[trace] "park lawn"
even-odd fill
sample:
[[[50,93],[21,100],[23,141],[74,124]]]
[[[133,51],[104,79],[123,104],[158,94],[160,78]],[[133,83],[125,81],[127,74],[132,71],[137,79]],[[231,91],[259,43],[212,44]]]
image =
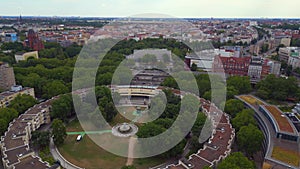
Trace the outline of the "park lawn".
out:
[[[300,163],[300,153],[296,151],[293,151],[289,150],[279,147],[276,146],[273,148],[272,157],[273,158],[280,161],[284,162],[290,165],[296,166],[298,167]]]
[[[154,167],[161,164],[165,163],[168,159],[166,159],[159,157],[148,157],[150,158],[134,159],[133,164],[137,169],[149,169],[149,167]]]
[[[126,164],[128,158],[121,157],[108,152],[103,149],[96,144],[86,134],[80,142],[77,142],[76,139],[77,135],[68,135],[63,146],[59,147],[60,152],[67,160],[76,165],[88,169],[119,169]],[[137,169],[147,169],[154,166],[164,163],[167,159],[160,158],[156,157],[149,157],[151,158],[138,159],[134,159],[133,163]],[[67,132],[76,132],[83,131],[78,120],[74,120],[67,125]],[[123,122],[126,118],[119,114],[113,119],[118,123]]]
[[[113,126],[120,123],[124,123],[125,122],[130,123],[131,121],[119,113],[114,117],[114,118],[112,122],[110,122],[110,125]]]
[[[65,141],[65,144],[59,148],[60,153],[69,161],[74,164],[81,167],[88,169],[119,169],[126,164],[127,158],[117,156],[108,152],[104,150],[93,142],[88,136],[89,135],[85,135],[81,141],[79,142],[76,141],[76,135],[68,135]]]
[[[76,120],[78,119],[74,120],[69,123],[68,122],[67,129],[66,127],[67,132],[76,132],[83,131],[83,130],[78,120]]]

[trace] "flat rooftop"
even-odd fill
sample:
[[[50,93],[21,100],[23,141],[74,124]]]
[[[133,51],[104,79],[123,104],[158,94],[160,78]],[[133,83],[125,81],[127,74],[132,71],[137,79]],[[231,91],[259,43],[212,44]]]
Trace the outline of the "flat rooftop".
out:
[[[270,105],[263,105],[265,106],[260,106],[266,109],[272,116],[275,121],[276,121],[278,130],[281,132],[289,133],[294,134],[298,134],[293,125],[288,118],[288,117],[283,114],[276,106]]]

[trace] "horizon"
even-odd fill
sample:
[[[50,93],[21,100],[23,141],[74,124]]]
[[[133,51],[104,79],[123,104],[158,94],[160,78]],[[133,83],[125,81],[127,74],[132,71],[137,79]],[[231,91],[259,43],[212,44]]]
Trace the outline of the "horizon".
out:
[[[4,0],[0,0],[0,16],[7,16],[21,15],[26,16],[44,16],[49,17],[53,16],[74,17],[123,17],[133,16],[137,14],[153,13],[158,14],[166,14],[169,16],[177,18],[300,18],[300,14],[298,8],[300,5],[300,1],[296,0],[290,0],[283,2],[279,0],[254,0],[250,1],[242,0],[223,0],[207,1],[201,0],[197,1],[193,0],[185,0],[184,2],[180,0],[155,0],[151,1],[141,0],[90,0],[86,1],[82,0],[49,0],[43,1],[29,0],[25,1],[19,0],[12,0],[8,1]]]
[[[125,16],[79,16],[73,15],[75,16],[69,15],[24,15],[20,14],[18,15],[0,15],[0,18],[19,18],[20,16],[24,18],[97,18],[102,19],[121,18],[125,18],[144,19],[253,19],[258,20],[271,19],[290,20],[299,20],[300,18],[300,17],[296,18],[297,17],[143,17]]]

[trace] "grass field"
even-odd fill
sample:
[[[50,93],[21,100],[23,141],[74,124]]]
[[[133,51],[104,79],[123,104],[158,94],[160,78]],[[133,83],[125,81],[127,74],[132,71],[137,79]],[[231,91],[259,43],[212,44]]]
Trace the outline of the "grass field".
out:
[[[60,153],[69,161],[74,164],[78,166],[83,167],[87,169],[119,169],[126,164],[127,158],[121,157],[108,152],[97,145],[86,134],[80,142],[77,142],[76,139],[77,135],[68,135],[63,146],[59,148]],[[135,159],[133,163],[138,169],[145,169],[164,163],[165,159],[154,157],[150,158],[140,159]],[[78,132],[83,131],[78,121],[72,121],[67,127],[67,132]],[[118,115],[114,121],[117,123],[127,119],[121,115]]]
[[[297,166],[299,166],[300,162],[300,155],[297,151],[293,151],[281,148],[282,147],[274,147],[272,154],[272,156],[273,158],[286,163],[290,165]]]

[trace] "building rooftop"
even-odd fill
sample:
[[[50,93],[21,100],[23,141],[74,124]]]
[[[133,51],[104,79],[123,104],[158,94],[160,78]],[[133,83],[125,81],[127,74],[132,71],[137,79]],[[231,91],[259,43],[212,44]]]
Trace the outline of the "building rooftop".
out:
[[[23,146],[12,150],[6,151],[5,152],[6,156],[7,154],[7,158],[4,159],[9,161],[8,165],[11,165],[16,163],[20,160],[18,159],[21,158],[26,155],[32,152],[31,149],[30,151],[28,146]]]
[[[276,106],[270,105],[264,105],[266,106],[261,106],[263,107],[269,112],[270,112],[277,124],[278,128],[280,132],[284,132],[288,133],[297,134],[297,132],[293,127],[293,126],[289,120]]]
[[[39,158],[31,156],[21,159],[20,163],[19,163],[15,165],[15,169],[45,169],[50,168],[49,164],[40,160]]]

